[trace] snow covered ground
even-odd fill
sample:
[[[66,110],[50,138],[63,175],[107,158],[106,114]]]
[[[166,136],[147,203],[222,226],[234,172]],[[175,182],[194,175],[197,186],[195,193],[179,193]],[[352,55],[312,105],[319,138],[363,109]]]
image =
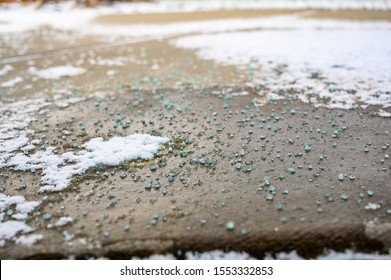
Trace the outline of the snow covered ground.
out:
[[[212,60],[228,65],[237,65],[249,68],[251,78],[253,83],[260,84],[283,95],[288,89],[303,90],[298,96],[303,101],[322,104],[330,108],[342,108],[347,109],[356,107],[360,104],[367,105],[380,105],[386,108],[391,106],[391,64],[387,62],[391,60],[391,23],[383,23],[311,20],[293,16],[272,17],[261,26],[270,30],[197,35],[182,37],[172,42],[176,46],[195,50],[200,58]],[[264,95],[262,90],[259,95]]]
[[[280,9],[356,9],[379,10],[391,10],[391,1],[387,0],[376,0],[372,1],[358,0],[346,0],[340,1],[334,0],[296,1],[280,0],[272,1],[268,0],[260,1],[243,1],[221,0],[205,1],[159,1],[151,3],[117,3],[112,6],[104,6],[93,9],[88,9],[77,7],[73,1],[69,1],[56,5],[47,5],[36,11],[33,6],[21,6],[17,4],[4,6],[0,11],[0,33],[9,32],[20,32],[26,30],[37,28],[44,25],[48,25],[58,29],[71,30],[76,30],[80,32],[84,32],[109,35],[118,34],[137,36],[145,35],[150,35],[161,31],[160,25],[148,25],[145,31],[142,24],[134,28],[106,27],[102,25],[91,25],[90,21],[94,18],[101,15],[117,14],[148,13],[183,12],[202,11],[212,11],[234,9],[269,9],[273,8]],[[170,31],[170,33],[183,32],[194,32],[198,31],[196,27],[189,29],[190,26],[176,25],[180,30]],[[204,31],[209,31],[204,27],[199,27]],[[208,32],[216,31],[213,29]]]

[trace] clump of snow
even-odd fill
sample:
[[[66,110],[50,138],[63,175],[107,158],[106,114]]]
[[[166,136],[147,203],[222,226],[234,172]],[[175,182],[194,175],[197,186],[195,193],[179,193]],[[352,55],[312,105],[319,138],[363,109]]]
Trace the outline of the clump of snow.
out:
[[[249,95],[249,92],[245,91],[241,91],[239,92],[235,92],[230,95],[232,96],[244,96]]]
[[[37,70],[33,69],[31,72],[36,75],[42,78],[47,79],[59,79],[64,77],[77,76],[85,73],[87,71],[84,69],[79,67],[67,66],[57,66],[53,67],[37,71]]]
[[[14,69],[12,66],[7,64],[8,65],[3,66],[0,70],[0,76],[4,76],[6,75]]]
[[[0,224],[0,242],[4,245],[6,240],[13,240],[18,244],[18,242],[28,241],[28,239],[23,239],[23,235],[16,237],[22,239],[13,239],[19,234],[24,234],[33,231],[32,227],[27,226],[25,222],[28,216],[40,203],[35,201],[26,201],[24,197],[18,196],[8,196],[4,194],[0,193],[0,217],[1,215]],[[11,210],[11,207],[14,207],[16,213],[12,214],[9,221],[3,221],[5,214],[7,210]]]
[[[43,239],[43,235],[39,234],[31,234],[27,235],[24,235],[17,237],[12,240],[14,240],[16,244],[26,246],[31,246],[39,241]]]
[[[0,212],[3,212],[2,213],[8,208],[13,205],[17,206],[15,208],[18,214],[29,214],[34,208],[40,204],[39,202],[31,201],[27,201],[21,196],[8,196],[4,194],[0,193]]]
[[[380,204],[376,203],[371,203],[370,201],[365,207],[366,210],[376,210],[381,208]]]
[[[92,139],[83,145],[84,149],[76,154],[69,152],[58,155],[54,154],[52,146],[43,151],[39,151],[30,155],[19,153],[9,157],[6,161],[0,162],[0,168],[5,167],[13,168],[15,170],[30,170],[33,168],[37,170],[42,170],[42,176],[41,180],[45,185],[39,191],[59,191],[65,189],[69,184],[73,175],[83,174],[86,170],[99,164],[111,166],[115,166],[124,161],[132,160],[138,158],[147,159],[152,159],[154,155],[162,145],[168,141],[168,137],[159,137],[146,134],[135,134],[124,137],[114,137],[106,141],[101,138],[96,138]]]
[[[55,226],[60,227],[62,227],[68,224],[73,222],[73,219],[70,217],[61,217],[55,224]]]
[[[106,73],[107,76],[112,76],[117,74],[118,72],[115,70],[108,70]]]
[[[381,109],[380,109],[378,113],[376,114],[382,117],[391,117],[391,113],[385,111]]]
[[[79,103],[86,100],[88,97],[92,97],[91,96],[87,96],[79,94],[73,94],[68,91],[64,90],[57,90],[56,93],[58,93],[53,98],[54,103],[57,107],[62,108],[66,108],[73,104]]]
[[[182,37],[172,41],[175,46],[183,48],[194,49],[200,58],[217,61],[218,63],[242,66],[255,65],[249,69],[249,78],[254,83],[261,84],[268,90],[280,95],[293,89],[297,94],[299,99],[314,103],[318,103],[330,108],[350,108],[357,107],[359,103],[387,107],[391,106],[391,97],[390,93],[391,83],[391,63],[391,39],[390,34],[391,24],[383,23],[308,20],[290,16],[269,18],[263,27],[270,28],[274,26],[274,30],[268,30],[214,34],[205,34]]]
[[[14,155],[17,150],[29,143],[29,135],[35,134],[33,130],[28,129],[28,125],[35,119],[35,116],[39,115],[42,109],[46,108],[51,103],[42,98],[24,100],[11,103],[0,103],[0,165],[3,165],[7,159]]]
[[[0,84],[0,87],[12,87],[19,83],[23,81],[23,78],[21,77],[16,77],[12,79],[7,81]]]
[[[232,252],[234,251],[229,252],[225,252],[217,250],[213,251],[205,252],[201,253],[195,252],[187,252],[186,255],[186,259],[189,260],[250,260],[254,260],[255,259],[248,254],[244,252]]]
[[[114,57],[109,59],[107,58],[103,58],[100,57],[96,58],[90,58],[88,59],[88,63],[92,65],[107,66],[111,66],[109,67],[116,66],[123,66],[128,62],[132,61],[133,60],[128,57]]]
[[[32,228],[28,226],[23,222],[21,221],[8,221],[0,223],[0,241],[10,240],[10,239],[14,238],[17,234],[22,233],[28,233],[32,231]]]
[[[63,231],[62,234],[63,236],[65,241],[68,242],[74,239],[75,235],[71,233],[70,233],[67,231]]]

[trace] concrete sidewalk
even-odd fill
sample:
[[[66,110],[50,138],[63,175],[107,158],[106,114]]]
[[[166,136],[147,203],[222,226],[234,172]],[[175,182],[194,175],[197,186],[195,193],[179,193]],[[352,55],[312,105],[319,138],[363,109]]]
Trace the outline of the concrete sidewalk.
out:
[[[57,154],[82,151],[82,144],[95,137],[124,136],[137,133],[168,136],[170,141],[152,161],[138,160],[123,163],[115,167],[97,166],[88,170],[85,174],[73,177],[71,185],[62,192],[38,193],[42,172],[16,171],[9,168],[0,170],[1,193],[11,196],[22,196],[28,201],[40,201],[25,223],[43,238],[30,246],[17,244],[14,240],[7,240],[0,249],[1,259],[92,257],[127,258],[170,253],[181,259],[186,251],[201,252],[216,250],[245,252],[260,259],[267,253],[296,251],[305,258],[315,258],[328,250],[388,253],[391,247],[390,120],[375,115],[379,108],[344,110],[319,108],[291,99],[271,101],[256,94],[262,86],[248,83],[246,70],[199,60],[193,52],[173,48],[166,39],[113,47],[109,46],[51,57],[12,63],[13,71],[6,76],[7,80],[23,77],[15,86],[1,88],[2,107],[21,100],[44,97],[47,103],[27,116],[36,118],[29,126],[46,147],[55,146]],[[16,41],[22,46],[32,46],[25,53],[41,52],[52,43],[56,50],[70,46],[62,32],[44,28],[27,36],[15,35],[1,39],[6,51],[2,58],[17,55],[13,47]],[[29,67],[42,69],[69,64],[88,70],[85,74],[57,79],[39,79]],[[100,38],[83,38],[83,45],[101,42]],[[53,33],[53,42],[45,42],[47,32]],[[71,217],[66,224],[55,224],[63,217]],[[6,213],[4,221],[12,220]]]

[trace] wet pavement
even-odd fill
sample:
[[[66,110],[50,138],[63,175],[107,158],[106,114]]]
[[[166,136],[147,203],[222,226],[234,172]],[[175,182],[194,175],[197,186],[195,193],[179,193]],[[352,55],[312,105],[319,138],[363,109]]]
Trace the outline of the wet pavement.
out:
[[[54,146],[57,154],[82,151],[84,143],[96,137],[110,138],[138,133],[169,137],[170,142],[162,147],[152,160],[133,160],[114,166],[98,165],[72,178],[71,184],[64,191],[40,193],[42,171],[16,171],[11,168],[0,169],[1,192],[10,196],[22,196],[28,201],[40,201],[39,205],[29,215],[26,223],[39,238],[33,245],[22,245],[13,239],[6,240],[0,250],[1,259],[38,258],[128,258],[170,253],[179,258],[186,252],[205,252],[213,250],[244,252],[260,259],[268,253],[297,251],[304,258],[315,258],[328,250],[388,253],[391,245],[390,121],[375,114],[379,109],[376,105],[366,109],[332,110],[299,102],[294,97],[281,100],[269,100],[258,92],[268,90],[266,86],[250,80],[246,69],[220,65],[207,60],[198,60],[193,51],[173,48],[168,38],[114,46],[121,39],[103,46],[95,46],[103,40],[95,36],[85,37],[80,41],[69,42],[68,38],[78,38],[76,34],[46,28],[21,34],[1,35],[2,50],[1,59],[85,45],[94,47],[0,65],[11,65],[13,70],[1,78],[1,83],[22,77],[14,86],[0,88],[2,107],[1,125],[19,116],[28,120],[28,128],[35,132],[28,136],[42,141],[31,153]],[[69,64],[86,70],[83,74],[45,80],[36,74],[38,70]],[[12,220],[12,206],[4,210],[3,222]],[[26,99],[26,104],[15,110],[6,108]]]

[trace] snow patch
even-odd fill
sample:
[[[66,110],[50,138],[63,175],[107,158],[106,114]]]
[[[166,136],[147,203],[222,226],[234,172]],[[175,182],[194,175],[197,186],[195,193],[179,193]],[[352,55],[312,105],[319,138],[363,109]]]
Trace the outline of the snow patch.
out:
[[[55,226],[60,227],[62,227],[68,224],[73,222],[73,219],[70,217],[61,217],[55,224]]]
[[[0,76],[4,76],[6,75],[14,69],[12,66],[7,64],[8,65],[6,65],[2,68],[0,70]]]
[[[60,191],[66,188],[69,184],[73,175],[78,175],[83,174],[86,170],[99,164],[111,166],[115,166],[124,161],[131,160],[138,158],[147,159],[152,159],[154,155],[162,145],[168,141],[168,137],[159,137],[146,134],[136,134],[123,137],[114,137],[106,141],[101,138],[93,138],[83,145],[84,149],[75,154],[72,152],[63,153],[62,155],[57,155],[53,152],[54,148],[49,147],[44,151],[39,151],[30,155],[19,153],[9,157],[6,161],[0,162],[0,168],[6,167],[24,171],[33,169],[42,170],[42,176],[41,181],[46,185],[41,187],[40,191]]]
[[[0,210],[1,214],[0,225],[0,242],[4,242],[12,239],[19,234],[28,233],[34,230],[25,224],[25,220],[28,218],[28,214],[32,212],[40,203],[35,201],[26,201],[24,197],[18,196],[8,196],[4,194],[0,193]],[[8,216],[13,220],[3,221],[6,211]],[[19,237],[21,238],[20,243],[24,240],[22,235]],[[11,206],[14,206],[14,210],[12,210]],[[11,213],[16,210],[15,214]],[[12,211],[9,215],[8,211]],[[18,245],[17,241],[15,241]]]
[[[376,114],[382,117],[391,117],[391,113],[385,111],[381,109],[380,109],[378,113]]]
[[[39,234],[30,234],[28,235],[23,235],[19,237],[15,238],[14,239],[15,243],[19,245],[27,246],[31,246],[39,241],[43,239],[43,235]]]
[[[110,59],[98,57],[99,58],[92,58],[88,59],[88,63],[91,65],[107,66],[111,67],[116,66],[124,66],[127,62],[132,61],[127,57],[118,57],[110,58]]]
[[[347,109],[357,107],[359,103],[370,105],[380,105],[386,108],[391,106],[391,97],[390,93],[391,83],[391,64],[387,62],[391,60],[391,24],[383,23],[307,20],[289,16],[269,18],[264,26],[270,27],[274,26],[275,30],[269,30],[196,35],[178,38],[172,41],[175,46],[195,50],[200,58],[228,65],[237,65],[241,67],[248,66],[248,79],[255,83],[263,85],[267,92],[273,92],[280,95],[293,90],[301,100],[307,100],[311,103],[318,103],[326,107]],[[235,45],[231,42],[241,42]]]
[[[0,103],[0,166],[4,164],[9,158],[13,156],[15,152],[29,143],[29,135],[35,134],[33,130],[28,129],[29,124],[35,119],[35,116],[39,115],[42,109],[46,108],[51,103],[42,98],[23,100],[11,103]]]
[[[365,207],[366,210],[376,210],[381,208],[381,205],[377,203],[373,203],[369,202]]]
[[[19,233],[28,233],[32,231],[32,228],[28,226],[23,222],[19,221],[8,221],[0,223],[0,241],[10,240],[14,237]]]
[[[22,77],[17,77],[7,81],[0,84],[0,87],[12,87],[21,82],[24,80]]]
[[[16,211],[20,214],[29,214],[36,207],[40,204],[39,202],[31,201],[27,201],[21,196],[8,196],[4,194],[0,193],[0,211],[3,212],[8,208],[13,205],[15,205]]]
[[[391,10],[391,1],[387,0],[385,2],[380,0],[374,1],[294,1],[219,1],[167,1],[155,3],[143,3],[119,4],[108,7],[100,7],[93,9],[85,9],[60,6],[47,6],[43,9],[35,10],[30,7],[13,6],[13,9],[0,10],[0,17],[4,23],[0,25],[0,33],[19,32],[47,25],[59,30],[69,30],[85,34],[97,34],[111,37],[120,35],[137,37],[144,36],[163,36],[196,32],[217,32],[242,29],[259,28],[268,26],[268,18],[255,19],[217,20],[190,22],[185,22],[170,24],[141,24],[121,25],[101,24],[94,22],[94,18],[103,15],[108,15],[157,12],[161,13],[172,12],[206,11],[228,9],[238,9],[291,8],[295,9],[312,8],[328,8],[337,9],[341,8],[370,9],[376,9]],[[287,28],[295,28],[288,24]]]
[[[328,250],[325,254],[321,255],[316,258],[318,260],[387,260],[391,259],[391,250],[388,255],[386,254],[380,254],[377,252],[369,253],[365,253],[355,252],[351,250],[346,250],[343,252],[337,252],[333,250]],[[275,259],[280,260],[303,260],[303,258],[298,255],[296,251],[289,252],[284,252],[278,253],[273,255],[269,254],[264,258],[267,260],[271,260]]]
[[[34,140],[29,143],[29,136],[35,133],[27,127],[33,121],[35,116],[39,115],[42,109],[46,108],[50,103],[38,98],[38,99],[23,100],[11,103],[0,103],[0,166],[2,166],[19,151],[23,147],[31,147],[33,142],[38,143]],[[23,238],[23,234],[33,231],[33,229],[24,223],[29,214],[41,203],[34,201],[27,201],[23,196],[10,196],[0,193],[0,246],[4,246],[6,241],[12,239],[18,235],[21,239],[16,239],[16,242],[23,242],[28,240]],[[6,213],[8,220],[4,221]]]
[[[93,18],[100,15],[116,14],[182,12],[239,9],[270,9],[274,8],[281,9],[355,9],[378,10],[391,10],[391,1],[387,0],[375,0],[371,1],[353,0],[333,1],[321,0],[307,1],[303,0],[293,1],[280,0],[248,1],[231,1],[217,0],[211,1],[153,1],[153,3],[118,3],[108,7],[103,6],[92,9],[77,8],[74,1],[64,1],[65,3],[54,5],[47,5],[37,11],[33,6],[12,5],[4,6],[11,8],[0,9],[0,17],[3,23],[0,26],[0,33],[11,32],[20,32],[31,29],[37,28],[44,25],[49,25],[56,29],[83,31],[84,32],[96,32],[99,28],[109,35],[112,33],[125,32],[124,29],[119,30],[110,26],[96,26],[90,23]]]
[[[380,254],[377,252],[369,253],[365,253],[355,252],[351,250],[347,250],[343,252],[337,252],[333,250],[329,250],[324,254],[317,257],[316,259],[321,260],[387,260],[391,259],[391,250],[388,255],[386,254]],[[185,256],[186,260],[253,260],[256,259],[244,252],[237,252],[233,251],[229,252],[225,252],[218,250],[206,252],[198,253],[200,252],[187,252]],[[265,260],[303,260],[303,258],[298,255],[296,251],[292,251],[288,252],[282,252],[273,254],[268,254],[265,256]],[[171,254],[164,255],[152,255],[145,259],[154,260],[176,260],[175,256]],[[134,257],[133,260],[140,259]]]
[[[187,252],[186,255],[186,259],[189,260],[252,260],[256,259],[252,257],[248,254],[244,252],[224,252],[217,250],[212,251],[200,253],[196,252]]]
[[[59,79],[65,77],[76,76],[84,74],[86,70],[82,68],[70,66],[55,66],[57,67],[53,67],[41,70],[36,71],[38,70],[33,69],[31,72],[36,75],[42,78],[47,79]]]

